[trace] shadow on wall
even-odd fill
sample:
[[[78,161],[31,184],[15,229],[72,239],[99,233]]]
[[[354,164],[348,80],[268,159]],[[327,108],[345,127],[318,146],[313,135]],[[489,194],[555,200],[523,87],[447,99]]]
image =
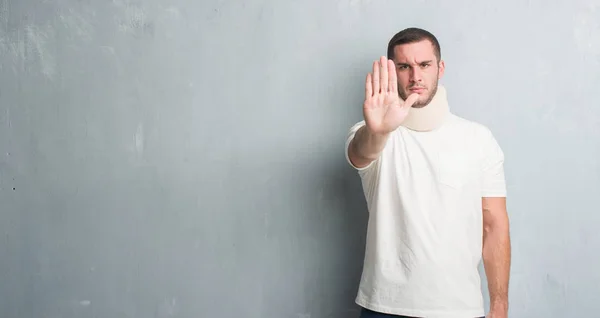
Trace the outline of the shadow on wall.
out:
[[[321,273],[332,273],[334,278],[319,277],[319,280],[325,281],[330,280],[335,286],[331,292],[340,296],[337,300],[328,306],[326,313],[316,317],[339,318],[358,317],[361,309],[354,303],[362,270],[368,218],[368,213],[366,203],[358,174],[348,165],[343,156],[330,161],[332,166],[327,172],[322,174],[325,178],[325,185],[321,199],[321,203],[324,207],[323,212],[328,213],[330,228],[323,229],[324,238],[331,240],[332,258],[327,258],[330,269]]]
[[[359,175],[346,161],[344,154],[347,130],[358,120],[362,119],[363,84],[366,73],[360,69],[350,69],[344,72],[333,72],[324,74],[320,81],[314,81],[312,72],[298,72],[294,78],[299,84],[292,87],[306,87],[306,83],[339,83],[328,90],[322,90],[320,86],[308,87],[310,94],[303,91],[298,93],[298,101],[308,97],[304,105],[315,105],[327,120],[317,124],[322,131],[331,138],[327,141],[321,139],[322,135],[314,137],[309,148],[313,152],[306,161],[306,169],[299,169],[292,173],[298,186],[298,180],[306,180],[300,184],[308,193],[302,198],[315,198],[316,212],[308,211],[310,217],[303,232],[314,236],[318,251],[312,256],[319,259],[316,272],[308,275],[316,285],[306,288],[314,293],[308,299],[311,312],[299,317],[308,318],[345,318],[360,317],[360,308],[355,302],[363,266],[368,216],[367,207]],[[323,68],[343,69],[348,65],[356,64],[355,57],[339,58],[329,60],[325,59],[315,63],[323,63]],[[330,96],[335,96],[333,102]],[[308,66],[307,70],[314,69]]]

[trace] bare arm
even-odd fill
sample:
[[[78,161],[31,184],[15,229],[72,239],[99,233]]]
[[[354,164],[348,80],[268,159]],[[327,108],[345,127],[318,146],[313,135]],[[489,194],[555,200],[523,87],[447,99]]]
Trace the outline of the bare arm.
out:
[[[506,199],[503,197],[485,197],[482,199],[483,209],[483,223],[484,227],[483,246],[483,256],[484,266],[488,282],[488,286],[490,297],[490,317],[507,317],[508,307],[508,293],[510,269],[511,257],[511,248],[509,230],[509,221],[506,206]]]
[[[373,161],[377,159],[384,147],[389,136],[389,134],[377,134],[370,132],[367,126],[365,125],[358,130],[350,144],[348,151],[349,159],[351,160],[352,164],[359,168],[365,167]]]

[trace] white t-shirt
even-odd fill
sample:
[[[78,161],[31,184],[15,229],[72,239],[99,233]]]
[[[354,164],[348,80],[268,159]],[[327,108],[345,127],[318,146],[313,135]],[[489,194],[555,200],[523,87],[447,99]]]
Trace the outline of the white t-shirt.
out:
[[[482,255],[482,197],[505,197],[506,190],[503,166],[504,154],[489,129],[482,125],[451,114],[445,124],[434,131],[420,132],[401,127],[391,134],[384,149],[379,158],[366,167],[358,169],[348,159],[348,146],[356,131],[365,124],[363,120],[351,128],[346,143],[346,160],[359,172],[369,212],[367,239],[363,270],[356,302],[360,306],[376,311],[390,314],[432,318],[467,318],[484,316],[484,307],[478,268]]]

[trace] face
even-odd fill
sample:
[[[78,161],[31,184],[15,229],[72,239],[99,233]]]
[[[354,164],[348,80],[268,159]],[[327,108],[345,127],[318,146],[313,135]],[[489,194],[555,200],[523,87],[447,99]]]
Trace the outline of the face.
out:
[[[405,100],[410,95],[414,93],[419,93],[420,97],[413,107],[419,108],[427,105],[433,98],[437,91],[439,79],[443,76],[445,66],[443,61],[438,62],[435,53],[434,47],[430,41],[426,40],[418,42],[400,45],[394,48],[394,60],[396,67],[398,82],[398,89],[400,97]]]

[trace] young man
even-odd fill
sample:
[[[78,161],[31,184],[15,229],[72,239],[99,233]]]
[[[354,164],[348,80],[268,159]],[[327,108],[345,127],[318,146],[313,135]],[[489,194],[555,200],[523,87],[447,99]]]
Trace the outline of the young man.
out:
[[[503,166],[504,155],[490,130],[482,125],[459,117],[450,112],[444,87],[437,84],[446,67],[441,59],[439,42],[430,32],[411,27],[398,33],[389,42],[388,55],[373,63],[373,69],[366,79],[366,96],[363,107],[364,120],[351,127],[346,143],[346,160],[359,172],[369,213],[368,230],[363,272],[356,301],[363,309],[361,317],[475,318],[485,316],[478,265],[482,258],[487,278],[491,304],[488,318],[507,318],[510,257],[509,225],[505,202],[506,190]]]

